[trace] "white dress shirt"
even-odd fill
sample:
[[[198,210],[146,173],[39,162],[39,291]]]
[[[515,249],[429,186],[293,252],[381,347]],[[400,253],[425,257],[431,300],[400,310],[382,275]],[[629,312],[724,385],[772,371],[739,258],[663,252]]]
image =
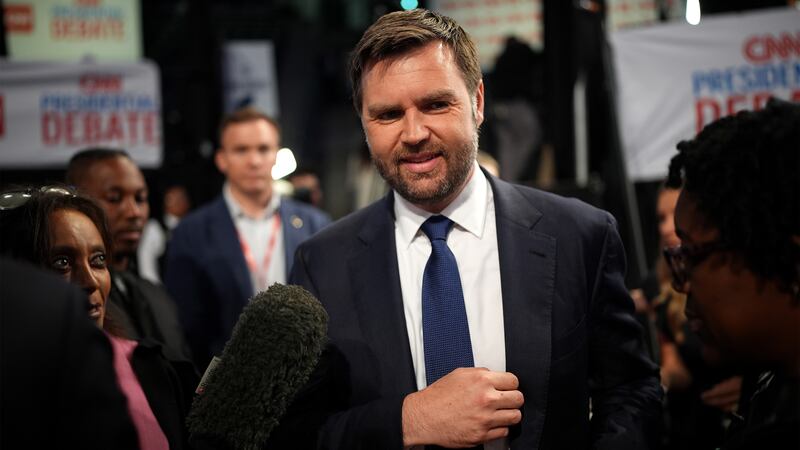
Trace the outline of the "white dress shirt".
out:
[[[168,236],[161,224],[155,219],[150,219],[145,225],[143,229],[140,244],[137,250],[138,270],[141,277],[155,283],[162,283],[160,275],[161,269],[159,265],[159,259],[165,253]],[[176,227],[180,220],[176,215],[164,213],[164,224],[170,232]]]
[[[494,371],[505,371],[505,350],[503,308],[495,212],[492,190],[485,176],[475,162],[471,179],[456,199],[440,213],[455,222],[446,242],[457,262],[462,286],[475,366],[487,368]],[[399,272],[408,336],[418,389],[424,389],[427,385],[426,379],[422,323],[422,287],[423,273],[431,251],[430,241],[420,228],[423,222],[432,215],[408,202],[394,192],[395,234]],[[487,450],[508,448],[506,439],[500,439],[484,444]]]
[[[240,240],[244,240],[249,249],[255,264],[254,268],[249,266],[252,285],[255,293],[262,291],[275,282],[286,283],[286,268],[283,233],[283,229],[278,215],[278,225],[275,229],[275,222],[280,204],[280,195],[273,193],[269,203],[261,215],[257,217],[248,216],[234,198],[230,190],[230,186],[226,183],[223,189],[223,196],[235,226],[238,232]],[[270,253],[269,266],[265,268],[265,258],[272,235],[277,232],[275,243]]]

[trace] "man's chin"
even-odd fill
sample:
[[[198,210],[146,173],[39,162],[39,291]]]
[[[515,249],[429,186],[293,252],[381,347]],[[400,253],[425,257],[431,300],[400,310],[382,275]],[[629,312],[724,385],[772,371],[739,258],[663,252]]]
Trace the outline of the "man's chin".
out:
[[[136,258],[139,241],[119,241],[114,243],[115,248],[114,257],[116,261],[133,258]]]
[[[429,205],[438,203],[447,198],[451,193],[451,189],[442,189],[443,180],[435,179],[427,179],[425,180],[416,180],[412,181],[406,180],[399,184],[392,186],[402,197],[412,203],[419,205]]]

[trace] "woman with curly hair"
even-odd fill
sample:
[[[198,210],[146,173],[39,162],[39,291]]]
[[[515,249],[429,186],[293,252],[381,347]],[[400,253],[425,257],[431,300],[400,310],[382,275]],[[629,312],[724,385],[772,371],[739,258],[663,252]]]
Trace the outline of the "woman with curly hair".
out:
[[[678,144],[679,153],[671,160],[669,184],[683,189],[675,210],[675,227],[682,244],[664,250],[671,269],[675,288],[688,296],[686,311],[693,329],[697,331],[709,349],[715,349],[724,360],[754,374],[752,395],[742,394],[740,413],[743,423],[730,427],[726,448],[769,448],[791,441],[796,449],[800,444],[800,183],[800,105],[772,100],[763,111],[741,113],[710,124],[694,140]]]

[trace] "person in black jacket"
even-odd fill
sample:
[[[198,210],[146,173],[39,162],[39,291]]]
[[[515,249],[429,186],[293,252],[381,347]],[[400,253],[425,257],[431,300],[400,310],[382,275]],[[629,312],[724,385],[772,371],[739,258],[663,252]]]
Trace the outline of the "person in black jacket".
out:
[[[88,316],[101,328],[105,330],[114,352],[114,366],[118,384],[128,401],[128,409],[137,432],[140,449],[178,449],[186,447],[187,434],[184,422],[191,400],[196,375],[190,362],[169,361],[163,356],[159,343],[147,339],[133,340],[127,338],[106,309],[111,288],[111,278],[108,268],[108,250],[112,245],[103,211],[90,199],[82,197],[63,187],[45,187],[38,189],[30,189],[2,194],[3,199],[19,198],[20,205],[13,205],[2,212],[2,228],[7,235],[15,237],[3,241],[3,253],[60,273],[67,280],[81,287],[88,297]]]
[[[694,140],[680,143],[670,165],[669,185],[683,187],[675,211],[675,227],[682,244],[664,250],[672,272],[674,288],[688,295],[686,313],[692,327],[710,350],[718,351],[723,361],[738,366],[746,374],[757,374],[743,390],[738,413],[742,421],[731,426],[723,448],[774,448],[778,441],[781,448],[798,448],[800,443],[800,186],[797,176],[800,165],[800,105],[771,100],[765,109],[757,112],[743,112],[719,120],[706,127]]]
[[[136,435],[126,408],[126,401],[115,382],[111,348],[102,332],[86,319],[87,297],[76,288],[35,267],[0,258],[0,370],[0,448],[52,449],[57,448],[77,448],[89,450],[117,449],[122,450],[138,449]],[[4,232],[1,238],[4,242],[15,237]]]

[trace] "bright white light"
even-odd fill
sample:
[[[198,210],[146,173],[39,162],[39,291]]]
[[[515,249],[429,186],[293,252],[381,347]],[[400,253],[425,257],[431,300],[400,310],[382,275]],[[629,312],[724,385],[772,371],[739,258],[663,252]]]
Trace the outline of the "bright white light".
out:
[[[687,0],[686,7],[686,20],[689,24],[693,25],[697,25],[700,23],[701,15],[700,4],[699,0]]]
[[[276,162],[272,169],[271,175],[274,180],[280,179],[290,174],[295,171],[297,167],[297,163],[292,151],[288,148],[281,148],[277,153],[276,158]]]

